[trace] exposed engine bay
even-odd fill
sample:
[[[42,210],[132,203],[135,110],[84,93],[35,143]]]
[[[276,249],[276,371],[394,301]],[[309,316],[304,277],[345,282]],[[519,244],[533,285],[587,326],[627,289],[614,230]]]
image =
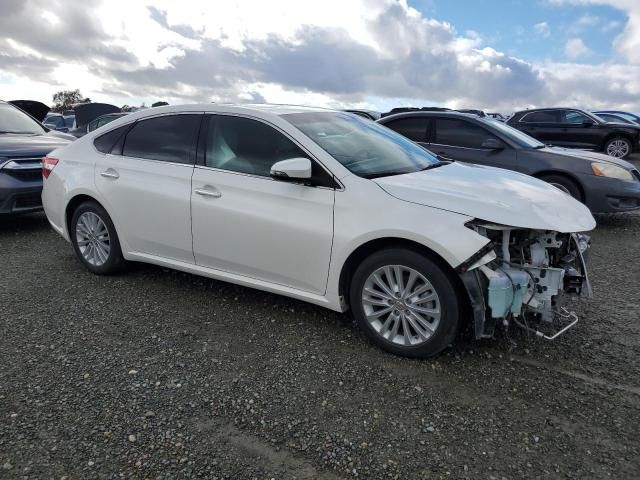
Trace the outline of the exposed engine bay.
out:
[[[458,268],[471,299],[474,312],[476,337],[481,338],[492,336],[497,322],[508,328],[512,323],[547,339],[553,339],[577,323],[578,317],[564,307],[564,300],[570,295],[591,297],[591,289],[585,261],[590,245],[589,237],[581,233],[562,233],[551,231],[516,228],[474,220],[466,225],[492,241],[467,263]],[[552,333],[545,333],[529,325],[546,325],[556,330]]]

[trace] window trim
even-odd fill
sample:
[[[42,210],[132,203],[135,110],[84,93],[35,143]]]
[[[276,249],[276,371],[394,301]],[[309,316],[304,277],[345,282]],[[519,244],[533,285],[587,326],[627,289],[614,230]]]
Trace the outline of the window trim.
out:
[[[197,168],[241,175],[283,183],[283,181],[275,179],[270,176],[265,176],[213,167],[206,165],[205,151],[206,147],[206,137],[203,133],[205,128],[208,128],[210,123],[214,116],[225,116],[243,118],[256,121],[274,129],[283,135],[309,156],[310,161],[317,163],[329,176],[333,181],[334,187],[319,185],[305,185],[301,182],[287,182],[310,187],[327,189],[337,191],[345,191],[344,184],[333,174],[331,170],[327,167],[314,155],[309,150],[280,127],[266,120],[250,115],[233,112],[204,112],[203,118],[200,128],[200,133],[198,141],[195,167]]]

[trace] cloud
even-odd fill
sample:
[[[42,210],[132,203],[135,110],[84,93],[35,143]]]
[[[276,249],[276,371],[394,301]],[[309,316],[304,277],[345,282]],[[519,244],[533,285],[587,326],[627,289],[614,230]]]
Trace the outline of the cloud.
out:
[[[547,38],[551,35],[551,30],[549,24],[545,21],[541,22],[534,25],[534,28],[535,32],[544,37]]]
[[[588,105],[609,99],[631,105],[640,77],[632,66],[609,66],[600,70],[573,64],[534,64],[493,49],[475,31],[458,32],[452,24],[427,18],[402,0],[327,0],[315,3],[289,2],[200,2],[184,0],[178,3],[169,0],[111,1],[86,0],[70,9],[67,2],[56,0],[5,0],[0,5],[0,84],[6,97],[28,97],[31,92],[19,90],[23,84],[37,92],[76,87],[95,100],[129,103],[162,99],[172,102],[259,101],[302,103],[337,107],[351,105],[385,108],[397,104],[440,104],[509,110],[526,106],[549,105],[556,102]],[[566,43],[566,55],[572,60],[584,57],[590,52],[578,36]],[[542,22],[533,27],[543,37],[551,34],[549,24]],[[630,80],[617,85],[613,73]],[[603,86],[612,85],[610,94]]]
[[[587,47],[581,38],[575,37],[569,39],[566,43],[564,47],[564,52],[567,57],[574,60],[583,57],[587,56],[591,54],[591,50]]]

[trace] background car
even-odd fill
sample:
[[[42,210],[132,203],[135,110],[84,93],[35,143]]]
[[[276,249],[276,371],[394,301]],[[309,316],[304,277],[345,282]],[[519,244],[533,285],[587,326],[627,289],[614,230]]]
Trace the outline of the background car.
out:
[[[371,110],[355,109],[347,109],[343,111],[345,111],[351,113],[353,113],[367,119],[375,121],[376,120],[380,118],[381,118],[381,113],[376,111]]]
[[[78,138],[86,134],[90,123],[99,117],[108,114],[121,113],[119,107],[105,103],[91,102],[89,103],[77,104],[72,107],[75,115],[75,127],[68,132]]]
[[[50,110],[49,106],[41,102],[33,100],[12,100],[7,102],[19,108],[39,122],[43,122],[43,121],[47,114]]]
[[[48,128],[66,133],[75,127],[75,115],[64,115],[59,113],[51,112],[46,115],[42,123]]]
[[[89,122],[83,129],[79,128],[71,132],[75,136],[79,138],[92,131],[117,119],[121,117],[129,114],[129,112],[120,112],[118,113],[111,113],[99,116],[99,117]]]
[[[612,118],[625,120],[625,121],[640,125],[640,116],[629,112],[619,111],[594,111],[593,113],[597,115],[597,116],[606,120],[605,116],[609,116]]]
[[[597,153],[577,150],[550,147],[506,124],[489,118],[452,112],[410,112],[380,119],[379,123],[405,136],[446,159],[510,169],[538,178],[554,185],[584,203],[594,212],[611,212],[632,210],[640,208],[640,174],[634,166],[626,161]]]
[[[42,158],[51,151],[70,142],[75,138],[61,133],[49,130],[23,111],[8,103],[0,101],[0,214],[10,214],[25,213],[39,210],[43,207],[41,201],[42,179]]]
[[[640,148],[640,126],[606,122],[583,110],[567,108],[547,108],[543,109],[534,109],[516,112],[506,123],[524,132],[546,144],[565,147],[595,150],[617,158],[626,158],[632,153]]]
[[[606,122],[613,123],[627,124],[634,125],[638,125],[637,123],[630,120],[628,120],[621,116],[616,114],[606,113],[601,113],[603,112],[597,113],[593,112],[598,118]]]

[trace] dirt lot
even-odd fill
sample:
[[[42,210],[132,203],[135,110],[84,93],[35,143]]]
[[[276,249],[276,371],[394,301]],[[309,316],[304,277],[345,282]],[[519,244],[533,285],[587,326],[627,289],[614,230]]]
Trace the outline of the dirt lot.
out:
[[[461,340],[435,361],[414,361],[393,357],[375,348],[352,326],[348,317],[274,295],[149,266],[134,266],[128,274],[106,278],[89,275],[75,259],[70,246],[50,230],[42,214],[0,222],[0,478],[128,478],[331,479],[342,478],[427,479],[446,478],[490,479],[519,478],[631,479],[640,477],[640,264],[638,260],[640,214],[597,216],[599,225],[593,236],[592,271],[595,299],[574,306],[583,319],[576,329],[553,343],[541,343],[515,330],[492,341]]]

